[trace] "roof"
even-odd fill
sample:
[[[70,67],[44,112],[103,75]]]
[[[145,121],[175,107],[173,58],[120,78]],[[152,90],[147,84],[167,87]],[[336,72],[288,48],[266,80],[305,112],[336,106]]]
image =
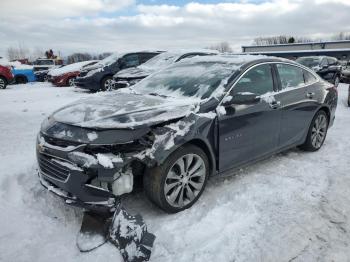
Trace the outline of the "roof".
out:
[[[344,49],[323,49],[305,50],[292,50],[274,51],[260,51],[248,52],[244,52],[247,54],[280,54],[305,53],[316,53],[335,52],[350,52],[350,48],[346,48]]]
[[[337,41],[326,41],[312,42],[298,43],[282,44],[264,45],[248,45],[242,46],[242,48],[257,47],[266,47],[283,46],[287,46],[304,45],[310,45],[325,44],[329,44],[346,43],[350,43],[350,40],[341,40]]]

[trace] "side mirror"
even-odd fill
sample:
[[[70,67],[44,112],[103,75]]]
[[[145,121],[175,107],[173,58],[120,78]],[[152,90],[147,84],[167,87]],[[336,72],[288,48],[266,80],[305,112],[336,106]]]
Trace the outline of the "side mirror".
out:
[[[223,106],[240,105],[249,105],[258,103],[261,100],[260,97],[255,94],[249,93],[239,93],[237,94],[223,102]]]

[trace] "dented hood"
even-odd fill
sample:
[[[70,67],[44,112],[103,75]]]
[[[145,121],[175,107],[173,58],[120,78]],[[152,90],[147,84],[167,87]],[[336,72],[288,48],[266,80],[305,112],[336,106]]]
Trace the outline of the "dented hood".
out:
[[[98,94],[88,98],[80,100],[72,104],[66,106],[56,111],[52,116],[55,121],[67,124],[83,127],[99,129],[134,129],[147,126],[151,126],[166,121],[183,117],[191,113],[197,108],[198,100],[188,99],[182,97],[181,99],[170,98],[166,98],[150,95],[144,95],[114,91],[102,95]]]

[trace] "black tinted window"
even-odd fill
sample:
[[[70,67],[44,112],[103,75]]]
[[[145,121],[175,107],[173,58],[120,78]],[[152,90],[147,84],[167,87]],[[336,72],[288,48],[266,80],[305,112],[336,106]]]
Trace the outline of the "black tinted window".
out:
[[[273,81],[271,69],[271,65],[261,65],[251,69],[245,74],[243,76],[233,88],[233,94],[244,93],[250,93],[258,95],[262,95],[269,92],[273,92]]]
[[[141,53],[139,54],[140,64],[145,62],[157,55],[156,53]]]
[[[129,54],[131,55],[126,55],[124,58],[125,67],[132,67],[137,66],[141,63],[139,63],[139,58],[138,54]]]
[[[314,75],[309,72],[305,70],[304,71],[304,75],[305,83],[307,84],[311,84],[317,81],[317,79]]]
[[[277,64],[277,67],[279,75],[281,81],[282,89],[289,88],[298,87],[304,85],[304,81],[303,70],[300,68],[295,66],[284,64]]]

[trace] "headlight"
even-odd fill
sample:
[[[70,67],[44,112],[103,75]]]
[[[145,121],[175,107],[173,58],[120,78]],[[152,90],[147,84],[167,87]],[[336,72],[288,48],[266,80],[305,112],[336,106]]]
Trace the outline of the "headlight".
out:
[[[55,121],[53,117],[52,116],[48,116],[50,117],[45,118],[41,125],[41,131],[45,131],[50,128],[50,127],[54,125]]]

